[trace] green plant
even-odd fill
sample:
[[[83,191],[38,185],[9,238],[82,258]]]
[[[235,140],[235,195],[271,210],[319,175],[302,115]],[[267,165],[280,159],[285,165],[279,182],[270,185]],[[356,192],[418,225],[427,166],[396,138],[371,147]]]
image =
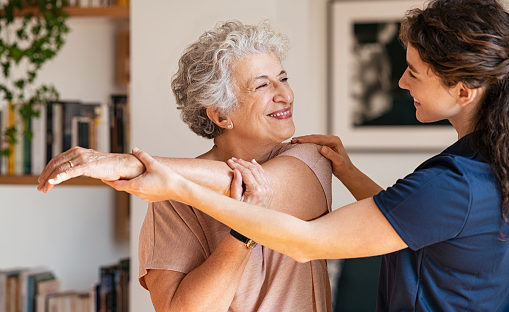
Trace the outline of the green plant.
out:
[[[66,23],[68,17],[62,8],[66,5],[66,0],[10,0],[0,8],[0,65],[1,69],[0,90],[0,96],[3,95],[3,100],[11,104],[9,109],[15,109],[23,119],[23,130],[24,139],[30,141],[33,135],[29,125],[33,116],[38,117],[40,113],[40,105],[44,105],[48,102],[58,99],[59,95],[54,86],[43,84],[35,87],[35,81],[42,65],[55,56],[62,47],[64,43],[65,34],[70,31]],[[9,146],[22,143],[16,141],[16,132],[22,130],[10,125],[2,135],[3,142],[8,143],[0,145],[1,154],[8,156],[12,152]]]

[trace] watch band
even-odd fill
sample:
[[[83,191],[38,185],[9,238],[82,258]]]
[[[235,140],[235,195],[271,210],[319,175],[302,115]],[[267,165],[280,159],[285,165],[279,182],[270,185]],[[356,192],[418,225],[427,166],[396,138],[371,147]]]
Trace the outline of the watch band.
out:
[[[243,235],[232,229],[231,228],[230,234],[235,238],[242,242],[246,247],[247,248],[251,249],[255,247],[257,244],[256,242],[250,239]]]

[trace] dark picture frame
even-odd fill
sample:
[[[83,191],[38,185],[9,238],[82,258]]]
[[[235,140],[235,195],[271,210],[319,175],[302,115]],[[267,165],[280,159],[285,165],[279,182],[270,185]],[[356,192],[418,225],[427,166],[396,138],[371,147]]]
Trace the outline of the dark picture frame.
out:
[[[416,7],[422,8],[425,2],[410,0],[390,1],[344,1],[331,3],[331,35],[330,57],[331,97],[330,104],[332,133],[339,136],[348,150],[441,150],[456,140],[456,133],[447,121],[430,124],[422,124],[416,120],[413,100],[408,91],[398,88],[398,81],[406,67],[405,50],[398,38],[400,22],[406,11]]]

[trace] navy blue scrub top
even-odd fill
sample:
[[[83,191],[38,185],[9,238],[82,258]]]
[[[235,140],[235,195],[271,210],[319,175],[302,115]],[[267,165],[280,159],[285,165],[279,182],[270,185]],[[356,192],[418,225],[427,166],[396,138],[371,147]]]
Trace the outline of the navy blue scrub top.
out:
[[[414,172],[374,197],[374,201],[398,234],[409,247],[384,256],[380,274],[377,311],[509,311],[509,242],[502,239],[509,231],[501,216],[501,195],[497,181],[489,165],[471,146],[472,134],[464,137],[438,155],[424,162]]]

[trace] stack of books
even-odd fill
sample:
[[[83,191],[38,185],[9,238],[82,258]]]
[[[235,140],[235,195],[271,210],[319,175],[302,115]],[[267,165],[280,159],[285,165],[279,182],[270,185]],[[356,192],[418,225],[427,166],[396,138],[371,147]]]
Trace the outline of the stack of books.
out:
[[[32,130],[33,136],[31,140],[23,135],[24,123],[14,104],[9,104],[0,109],[0,130],[2,134],[0,142],[1,149],[10,148],[11,154],[7,157],[0,157],[0,174],[7,175],[38,175],[52,158],[74,146],[96,149],[101,146],[103,152],[128,152],[128,128],[129,116],[127,95],[112,95],[109,109],[98,103],[84,103],[80,101],[59,101],[51,102],[39,108],[39,117],[35,117],[29,121],[27,127]],[[7,128],[16,126],[16,144],[7,144],[5,134]],[[110,135],[99,135],[99,130],[104,120],[110,123],[104,127],[110,131]]]
[[[50,270],[43,268],[18,268],[7,270],[0,270],[0,312],[128,312],[129,259],[124,259],[113,265],[99,267],[99,282],[91,287],[89,291],[82,292],[72,291],[63,291],[60,286],[60,282]]]
[[[68,4],[69,6],[82,7],[101,7],[118,5],[119,6],[128,6],[129,4],[129,0],[68,0]]]

